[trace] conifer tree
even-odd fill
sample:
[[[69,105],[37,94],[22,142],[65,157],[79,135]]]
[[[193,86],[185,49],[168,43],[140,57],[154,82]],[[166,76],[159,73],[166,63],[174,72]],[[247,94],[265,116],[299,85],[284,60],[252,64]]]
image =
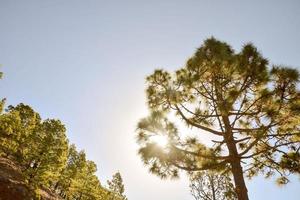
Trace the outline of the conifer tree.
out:
[[[97,170],[95,163],[91,161],[86,161],[84,164],[84,165],[77,174],[77,182],[74,183],[73,187],[75,187],[77,192],[76,193],[77,199],[81,200],[84,199],[89,199],[93,197],[94,197],[95,200],[97,186],[101,187],[100,186],[100,183],[96,176],[94,174]]]
[[[62,197],[67,198],[75,197],[78,193],[78,186],[80,181],[80,174],[83,170],[86,164],[86,156],[84,152],[83,151],[77,152],[75,145],[72,145],[69,147],[69,151],[66,165],[64,169],[62,171],[60,177],[58,181],[54,187]]]
[[[95,174],[97,170],[96,164],[92,161],[87,160],[84,151],[77,152],[75,145],[68,145],[68,141],[65,134],[66,130],[64,125],[58,120],[50,119],[42,120],[39,114],[29,106],[22,103],[16,106],[9,106],[3,113],[5,99],[0,100],[0,157],[4,157],[8,158],[14,162],[19,166],[30,188],[35,188],[38,192],[40,187],[47,187],[53,190],[64,199],[89,200],[94,199],[107,200],[112,197],[116,200],[122,200],[124,196],[119,196],[115,198],[116,191],[112,192],[102,186],[98,178]],[[121,181],[119,187],[123,187],[123,190],[117,190],[121,195],[124,188],[120,174],[116,177]],[[2,75],[0,71],[0,80]]]
[[[65,167],[64,168],[61,172],[59,179],[57,181],[53,186],[53,188],[61,197],[66,198],[72,196],[73,191],[75,190],[71,187],[72,183],[76,180],[74,180],[78,171],[85,161],[85,153],[83,152],[78,153],[74,144],[72,144],[71,146],[70,144],[68,151],[68,155]]]
[[[275,174],[279,175],[278,182],[282,184],[289,182],[285,172],[300,173],[299,153],[300,145],[300,120],[300,94],[298,90],[299,74],[297,70],[281,66],[269,66],[267,61],[252,44],[245,45],[240,52],[236,52],[226,43],[210,38],[197,50],[194,56],[189,59],[184,67],[171,74],[163,70],[157,70],[151,75],[147,77],[147,96],[148,104],[151,114],[139,122],[137,140],[140,145],[139,153],[144,163],[149,166],[150,171],[162,177],[178,177],[178,170],[193,171],[211,170],[222,171],[231,171],[235,185],[235,190],[239,200],[248,200],[248,193],[244,176],[251,177],[261,172],[267,177]],[[174,113],[188,128],[185,134],[191,137],[183,137],[174,124],[167,118]],[[167,146],[163,148],[155,142],[154,137],[163,136],[168,138]],[[203,144],[199,140],[204,133],[210,137],[212,145]],[[190,131],[197,132],[197,136],[188,133]]]
[[[236,199],[236,195],[234,191],[234,187],[232,183],[232,181],[229,175],[225,173],[221,174],[215,173],[217,172],[199,171],[201,172],[192,173],[190,176],[190,189],[191,193],[195,200],[234,200]]]
[[[17,162],[23,167],[28,163],[27,157],[32,153],[31,148],[34,147],[34,137],[36,136],[36,132],[41,122],[41,119],[38,113],[37,113],[29,106],[25,105],[21,103],[15,107],[11,106],[8,107],[7,112],[1,114],[0,121],[0,130],[1,138],[0,145],[2,150],[2,154],[5,154],[6,156],[11,158]]]
[[[124,193],[125,189],[123,182],[123,180],[120,173],[118,171],[117,173],[113,175],[113,177],[111,181],[107,181],[109,187],[108,187],[111,193],[110,196],[109,200],[127,200],[127,198]]]
[[[93,199],[108,200],[108,191],[102,187],[98,178],[95,174],[97,170],[96,164],[94,162],[86,160],[86,156],[84,151],[77,152],[75,145],[70,145],[69,150],[68,156],[65,168],[61,171],[60,176],[57,182],[53,185],[53,189],[62,197],[65,199],[78,199],[82,200]]]
[[[3,154],[16,161],[21,168],[29,182],[33,184],[42,184],[46,186],[56,179],[59,175],[60,170],[64,167],[67,155],[68,144],[65,133],[65,128],[59,120],[49,120],[41,121],[39,114],[34,111],[31,107],[23,104],[20,104],[15,107],[11,106],[7,109],[7,113],[2,114],[0,118],[1,142],[0,146],[3,151]]]
[[[0,113],[1,115],[4,109],[5,103],[5,101],[6,99],[5,98],[1,100],[0,103]]]
[[[65,133],[65,128],[63,124],[58,120],[48,120],[43,121],[33,140],[34,145],[31,150],[33,152],[29,154],[30,158],[30,166],[26,169],[25,174],[29,175],[29,182],[32,182],[48,186],[52,185],[58,178],[60,174],[66,163],[68,150],[68,142]]]

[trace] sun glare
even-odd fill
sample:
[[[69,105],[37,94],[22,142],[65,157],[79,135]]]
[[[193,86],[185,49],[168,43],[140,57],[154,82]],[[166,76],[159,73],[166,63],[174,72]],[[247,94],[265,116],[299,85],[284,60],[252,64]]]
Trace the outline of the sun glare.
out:
[[[169,141],[167,136],[161,135],[157,135],[152,137],[152,141],[154,142],[161,147],[166,147],[168,145]]]

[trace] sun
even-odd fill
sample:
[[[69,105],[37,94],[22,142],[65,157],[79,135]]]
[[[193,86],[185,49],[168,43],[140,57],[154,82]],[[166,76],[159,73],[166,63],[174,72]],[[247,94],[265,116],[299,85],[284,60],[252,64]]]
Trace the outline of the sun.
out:
[[[167,147],[168,143],[169,145],[169,140],[167,136],[163,135],[155,135],[157,136],[153,136],[151,139],[152,141],[161,147],[165,147],[163,148]]]

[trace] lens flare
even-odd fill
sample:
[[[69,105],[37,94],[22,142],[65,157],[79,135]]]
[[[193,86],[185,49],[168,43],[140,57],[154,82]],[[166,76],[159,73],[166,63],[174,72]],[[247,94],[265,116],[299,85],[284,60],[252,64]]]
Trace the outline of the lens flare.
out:
[[[167,136],[161,135],[158,135],[154,136],[151,138],[153,142],[160,146],[161,147],[167,147],[167,146],[169,142],[169,140]]]

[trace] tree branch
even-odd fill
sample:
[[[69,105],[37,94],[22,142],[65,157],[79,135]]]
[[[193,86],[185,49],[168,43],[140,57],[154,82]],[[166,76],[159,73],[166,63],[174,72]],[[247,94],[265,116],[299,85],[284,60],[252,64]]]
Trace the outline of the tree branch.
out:
[[[189,119],[185,116],[177,105],[175,105],[176,109],[182,118],[189,124],[193,126],[206,131],[214,134],[219,136],[223,136],[223,133],[212,129],[201,125],[194,122]]]

